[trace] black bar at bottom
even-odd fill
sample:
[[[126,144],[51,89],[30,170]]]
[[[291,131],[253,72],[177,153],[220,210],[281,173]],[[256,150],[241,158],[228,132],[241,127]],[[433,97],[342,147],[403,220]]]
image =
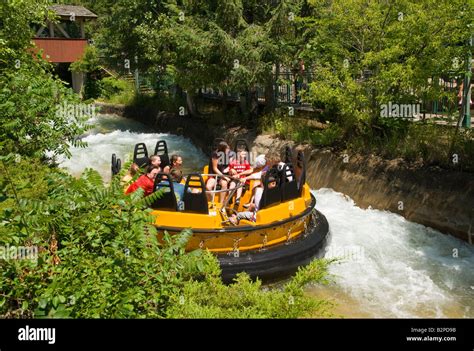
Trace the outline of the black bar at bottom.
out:
[[[407,350],[474,350],[474,319],[346,319],[254,320],[49,320],[0,320],[0,351],[35,350],[103,349],[134,350],[182,347],[204,348],[216,346],[220,348],[230,346],[254,348],[259,345],[268,349],[273,345],[277,346],[289,345],[292,349],[303,346],[313,348],[328,348],[332,350],[364,348]]]

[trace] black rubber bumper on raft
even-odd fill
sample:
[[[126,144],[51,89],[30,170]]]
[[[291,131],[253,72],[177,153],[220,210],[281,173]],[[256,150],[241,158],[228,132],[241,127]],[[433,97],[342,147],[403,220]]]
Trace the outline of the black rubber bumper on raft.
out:
[[[313,217],[311,221],[312,227],[308,228],[306,233],[291,241],[286,243],[273,246],[263,250],[256,250],[234,253],[221,254],[217,255],[221,268],[223,281],[227,283],[231,282],[237,273],[245,271],[254,279],[257,277],[263,281],[270,281],[287,277],[294,273],[298,267],[307,264],[321,253],[329,234],[329,226],[326,217],[320,212],[313,208],[311,215]]]

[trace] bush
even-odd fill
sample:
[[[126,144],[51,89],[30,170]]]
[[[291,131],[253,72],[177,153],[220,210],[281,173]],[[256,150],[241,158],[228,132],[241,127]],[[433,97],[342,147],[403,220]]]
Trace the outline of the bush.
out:
[[[327,128],[322,130],[318,130],[310,131],[309,138],[310,143],[315,146],[329,146],[334,145],[340,141],[343,136],[343,129],[336,124],[332,124]]]
[[[75,138],[86,130],[85,122],[90,116],[76,108],[80,101],[71,89],[67,89],[59,80],[53,78],[48,71],[48,64],[37,62],[23,63],[19,69],[3,72],[0,76],[0,108],[2,115],[0,122],[0,154],[5,155],[12,153],[28,156],[44,157],[47,150],[53,155],[62,154],[68,154],[68,150],[71,143],[80,147],[81,143]]]
[[[386,119],[373,128],[365,128],[362,134],[356,136],[352,135],[347,140],[348,147],[356,151],[365,153],[370,152],[376,153],[388,158],[402,157],[409,161],[421,161],[427,165],[437,165],[447,168],[461,168],[466,171],[474,171],[474,135],[472,130],[462,130],[455,136],[455,127],[440,125],[433,123],[412,122],[394,119]],[[458,164],[452,162],[454,153],[458,158]]]
[[[305,119],[294,117],[290,117],[277,113],[264,115],[261,120],[261,127],[265,133],[275,134],[281,138],[287,138],[302,143],[309,143],[315,146],[329,146],[337,144],[343,138],[344,132],[343,128],[336,124],[329,124],[323,129],[318,129],[311,124],[317,121],[310,119]]]
[[[260,282],[252,282],[247,274],[242,273],[237,276],[234,283],[228,286],[222,284],[219,277],[215,275],[209,276],[204,282],[191,281],[185,285],[179,298],[172,301],[167,316],[173,318],[279,318],[316,317],[330,317],[333,303],[305,296],[303,292],[304,286],[311,282],[326,283],[326,277],[329,261],[323,260],[315,260],[307,266],[299,270],[295,277],[288,283],[280,288],[268,289],[263,289]]]
[[[365,153],[375,153],[387,158],[395,158],[402,157],[409,161],[421,161],[427,165],[437,165],[447,168],[461,168],[465,171],[474,171],[474,132],[470,129],[461,129],[455,136],[455,128],[451,126],[441,125],[430,122],[414,122],[406,119],[396,118],[380,118],[371,124],[360,121],[356,124],[351,126],[344,126],[338,123],[332,123],[326,124],[326,128],[322,129],[315,128],[311,126],[312,119],[302,119],[295,117],[290,117],[277,112],[265,115],[260,119],[262,132],[276,135],[283,139],[289,139],[299,143],[309,143],[316,147],[328,146],[349,148],[357,152]],[[452,162],[455,154],[459,160],[457,164]]]
[[[135,89],[132,83],[128,82],[124,80],[111,77],[106,77],[101,80],[100,83],[101,98],[109,102],[126,104],[130,102],[133,98],[135,94]]]

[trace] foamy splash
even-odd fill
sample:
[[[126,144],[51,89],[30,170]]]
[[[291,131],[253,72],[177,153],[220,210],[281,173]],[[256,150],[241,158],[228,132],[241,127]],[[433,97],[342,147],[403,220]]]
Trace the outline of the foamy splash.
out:
[[[60,166],[66,169],[74,176],[78,176],[83,172],[85,168],[92,168],[97,170],[102,176],[104,180],[109,181],[111,176],[111,157],[114,152],[117,157],[121,159],[123,164],[132,158],[134,145],[141,142],[146,143],[150,156],[154,151],[155,145],[158,140],[165,140],[167,143],[169,155],[175,154],[180,154],[183,158],[183,169],[185,173],[200,171],[207,160],[203,152],[191,143],[189,139],[180,136],[161,133],[148,133],[149,128],[138,122],[118,116],[108,115],[99,115],[88,122],[95,125],[94,129],[87,135],[81,139],[89,144],[87,148],[71,148],[72,157],[68,159],[63,158],[59,160]]]
[[[474,317],[474,247],[458,239],[422,225],[407,221],[402,216],[386,211],[358,208],[350,198],[331,189],[322,189],[314,192],[317,199],[317,208],[326,215],[330,225],[331,240],[327,248],[326,257],[342,257],[342,261],[332,266],[331,271],[334,275],[337,286],[333,286],[335,294],[347,295],[348,299],[358,301],[356,309],[375,317]]]

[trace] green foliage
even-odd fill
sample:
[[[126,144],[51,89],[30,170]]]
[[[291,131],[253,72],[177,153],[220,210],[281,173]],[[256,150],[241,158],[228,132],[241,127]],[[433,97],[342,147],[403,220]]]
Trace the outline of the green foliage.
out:
[[[347,1],[334,1],[329,4],[323,0],[310,0],[312,16],[303,19],[307,44],[301,55],[317,66],[315,81],[311,84],[306,100],[315,103],[322,103],[341,118],[340,123],[349,128],[355,121],[367,119],[376,120],[380,114],[379,105],[389,102],[403,104],[438,99],[446,95],[438,84],[433,84],[432,78],[446,77],[459,74],[469,48],[466,44],[470,34],[467,26],[474,17],[473,9],[464,0],[448,1],[427,0],[415,2],[400,0],[390,2],[357,0]],[[458,67],[452,67],[455,61],[459,62]]]
[[[100,75],[99,71],[102,67],[102,62],[100,58],[98,49],[94,46],[88,46],[81,60],[75,62],[71,64],[70,70],[76,72],[83,72],[87,74],[87,77],[84,89],[84,94],[87,99],[97,99],[112,103],[125,104],[129,104],[134,97],[135,93],[135,88],[133,84],[123,79],[112,77],[107,77],[100,79],[96,78]]]
[[[12,69],[18,62],[21,63],[31,57],[31,53],[26,50],[31,47],[31,37],[34,34],[30,28],[30,24],[43,24],[46,18],[53,18],[53,14],[48,10],[49,0],[29,0],[27,1],[0,1],[0,16],[1,20],[0,33],[0,72],[6,69]]]
[[[341,142],[344,136],[344,130],[336,123],[325,125],[315,120],[300,118],[296,116],[289,116],[276,112],[275,113],[264,115],[261,122],[262,122],[261,127],[264,132],[275,134],[281,138],[295,140],[293,141],[304,143],[309,143],[315,146],[334,146]],[[322,129],[321,127],[326,127]]]
[[[107,77],[102,79],[99,83],[100,89],[100,100],[102,100],[113,103],[130,104],[135,96],[135,89],[132,83],[125,81],[125,80],[112,77]]]
[[[42,201],[46,199],[48,186],[46,176],[50,173],[50,169],[46,167],[37,160],[18,156],[14,157],[0,157],[1,161],[0,168],[0,212],[7,208],[14,208],[17,202],[15,197],[10,197],[6,194],[16,194],[18,199]],[[6,163],[9,163],[15,167],[6,167]],[[30,184],[35,184],[34,188]],[[14,189],[11,184],[15,185]]]
[[[303,285],[313,280],[324,284],[328,262],[316,261],[297,275],[294,281],[281,290],[263,290],[259,282],[252,283],[243,275],[231,286],[224,285],[220,279],[220,268],[214,255],[197,250],[186,254],[184,248],[191,234],[188,230],[173,236],[167,234],[159,241],[156,233],[143,191],[138,191],[129,196],[124,195],[119,176],[115,177],[109,187],[104,185],[99,174],[93,170],[86,170],[78,180],[56,169],[42,166],[35,160],[23,160],[16,164],[13,160],[4,160],[1,183],[3,196],[0,203],[0,247],[11,246],[38,247],[38,255],[33,259],[16,259],[12,257],[0,261],[0,316],[7,318],[31,317],[40,318],[139,318],[252,317],[292,318],[312,314],[328,316],[330,305],[326,302],[304,297]],[[25,172],[30,177],[21,181],[22,175],[14,170]]]
[[[474,135],[472,130],[461,130],[453,142],[454,128],[432,123],[416,123],[390,118],[383,118],[376,127],[365,131],[361,134],[346,140],[346,146],[357,152],[366,153],[370,152],[379,154],[387,158],[393,158],[402,157],[409,161],[415,161],[430,165],[436,165],[446,168],[457,168],[462,165],[462,170],[473,172],[474,168]],[[453,164],[453,154],[457,155],[459,162]]]
[[[83,99],[86,101],[92,101],[99,98],[101,93],[100,85],[100,81],[94,78],[89,74],[86,74],[86,77],[82,92],[83,94]]]
[[[74,72],[83,72],[88,73],[93,72],[99,69],[101,65],[100,64],[100,60],[98,51],[96,47],[90,45],[86,47],[83,55],[80,60],[73,62],[70,66],[70,70]]]
[[[82,58],[78,61],[71,64],[70,70],[76,72],[83,72],[87,74],[87,78],[85,83],[84,92],[85,98],[90,99],[97,99],[112,103],[123,104],[129,104],[135,96],[135,88],[133,84],[123,79],[112,77],[106,77],[99,80],[97,77],[98,73],[102,66],[98,49],[94,46],[88,46]]]
[[[1,112],[0,129],[0,144],[1,154],[14,153],[27,156],[44,156],[46,151],[50,151],[53,155],[62,154],[69,154],[68,148],[71,143],[76,144],[76,137],[85,131],[84,122],[90,117],[76,109],[80,101],[76,95],[59,81],[53,78],[46,68],[34,63],[23,63],[19,69],[3,72],[0,78],[0,108]]]
[[[147,95],[143,94],[136,94],[126,107],[126,114],[141,119],[146,119],[150,116],[155,116],[161,111],[178,111],[179,107],[185,105],[185,101],[178,96],[174,96],[166,94],[158,94],[154,96]]]
[[[330,121],[328,129],[312,128],[304,121],[278,116],[269,124],[267,117],[262,120],[263,128],[286,138],[319,146],[327,145],[349,147],[363,153],[375,152],[387,157],[400,157],[454,168],[449,153],[462,155],[464,169],[473,169],[472,135],[468,130],[454,137],[454,128],[426,123],[414,123],[394,118],[381,118],[381,106],[390,102],[394,104],[420,104],[424,106],[426,102],[443,99],[456,104],[456,90],[446,91],[438,80],[462,76],[469,47],[467,43],[471,33],[468,26],[473,24],[474,8],[462,0],[454,1],[425,0],[416,2],[400,0],[390,2],[357,0],[339,1],[311,0],[303,12],[298,12],[296,23],[304,42],[297,43],[300,48],[298,55],[313,72],[307,90],[303,95],[303,100],[324,111],[322,121]]]
[[[100,61],[98,50],[95,46],[87,46],[83,55],[80,60],[76,61],[71,64],[69,69],[74,72],[83,72],[86,78],[85,83],[83,89],[83,95],[84,99],[95,99],[99,97],[101,93],[100,83],[96,77],[97,72],[101,66]]]
[[[144,74],[152,77],[155,86],[177,85],[188,93],[191,113],[192,113],[192,101],[195,90],[204,86],[225,91],[254,92],[257,84],[266,86],[273,90],[271,82],[273,64],[277,62],[292,64],[294,60],[293,54],[298,50],[296,32],[295,28],[288,18],[290,12],[297,14],[301,9],[302,1],[279,1],[275,8],[275,1],[267,0],[257,2],[245,0],[219,1],[195,1],[177,2],[173,0],[167,0],[156,3],[142,0],[120,0],[113,3],[108,12],[101,14],[102,29],[97,37],[103,55],[112,67],[123,67],[123,59],[138,59],[137,65]],[[256,101],[253,93],[250,105],[255,111]]]
[[[78,317],[94,318],[103,317],[158,317],[164,315],[162,309],[169,298],[180,286],[181,272],[186,275],[185,267],[192,265],[192,259],[200,259],[199,254],[184,259],[184,246],[190,233],[186,232],[174,237],[166,236],[161,244],[157,239],[156,230],[149,224],[153,221],[140,198],[125,196],[117,178],[110,187],[105,187],[97,172],[88,169],[78,180],[54,170],[46,178],[48,183],[47,198],[40,202],[36,199],[20,199],[20,206],[2,209],[1,245],[27,242],[40,248],[37,262],[33,263],[28,260],[1,260],[2,274],[0,291],[8,293],[2,302],[1,315],[9,317],[17,316]],[[22,306],[24,300],[29,301],[28,307]]]
[[[334,145],[340,141],[343,137],[343,129],[336,124],[331,124],[328,128],[321,130],[315,130],[309,135],[310,141],[313,145],[327,146]],[[301,141],[305,141],[305,132],[309,129],[303,129],[297,136],[296,140]]]
[[[76,144],[76,137],[85,131],[83,123],[87,117],[77,113],[70,114],[61,108],[66,105],[77,105],[80,99],[64,86],[60,80],[53,78],[51,71],[51,65],[42,60],[40,56],[33,57],[31,42],[32,31],[29,24],[44,24],[46,19],[53,17],[47,10],[48,0],[29,0],[27,1],[5,1],[0,3],[0,12],[2,20],[0,31],[0,105],[0,155],[4,156],[13,153],[28,156],[44,157],[47,150],[54,156],[58,154],[69,154],[68,148],[71,143]]]
[[[327,270],[329,262],[324,260],[315,260],[307,266],[299,270],[295,277],[288,283],[281,287],[272,289],[262,288],[260,281],[252,282],[246,273],[242,273],[237,276],[233,284],[226,286],[221,283],[218,276],[213,275],[203,282],[192,281],[185,285],[180,296],[173,299],[167,316],[173,318],[295,318],[308,316],[315,317],[328,317],[332,315],[330,311],[333,305],[329,301],[318,300],[304,295],[303,288],[311,282],[320,283],[326,283]]]

